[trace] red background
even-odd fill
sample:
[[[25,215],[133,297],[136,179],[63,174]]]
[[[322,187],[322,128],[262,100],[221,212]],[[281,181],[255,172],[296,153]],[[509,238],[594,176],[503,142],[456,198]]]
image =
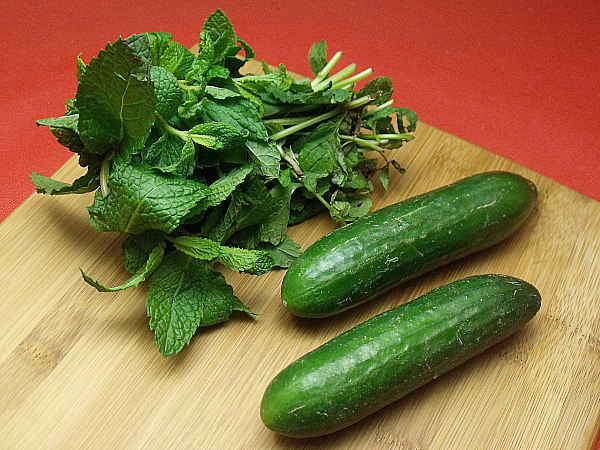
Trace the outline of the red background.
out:
[[[120,2],[109,0],[49,2],[45,1],[12,2],[4,0],[1,8],[0,71],[0,221],[34,191],[28,177],[32,170],[51,176],[72,154],[57,144],[48,129],[35,127],[35,119],[63,115],[63,102],[74,95],[76,88],[76,58],[79,53],[86,62],[111,40],[138,32],[167,30],[182,44],[192,47],[207,16],[220,6],[233,22],[236,32],[255,49],[258,57],[272,64],[285,63],[290,71],[309,74],[306,56],[311,43],[326,39],[331,54],[338,49],[344,51],[343,63],[357,62],[360,70],[371,66],[377,75],[391,76],[396,88],[396,105],[416,109],[421,120],[483,147],[549,177],[595,199],[600,201],[600,74],[600,2],[569,0],[517,1],[482,0],[475,2],[423,0],[410,2],[337,0],[255,1],[161,1],[155,0]]]
[[[298,0],[294,2],[255,0],[251,2],[155,0],[120,2],[108,0],[47,2],[36,0],[28,2],[3,2],[1,19],[3,35],[0,41],[1,72],[0,221],[34,191],[27,175],[34,170],[49,176],[72,155],[57,144],[47,129],[35,127],[35,119],[63,115],[63,101],[73,96],[76,90],[75,63],[78,53],[87,62],[109,41],[141,31],[170,31],[176,40],[189,47],[195,43],[205,18],[219,6],[230,17],[237,33],[255,49],[258,57],[274,64],[285,63],[290,71],[309,74],[306,56],[311,44],[325,38],[331,51],[344,50],[343,63],[357,62],[360,70],[371,66],[377,75],[390,75],[396,88],[396,105],[416,109],[421,120],[483,147],[549,177],[600,201],[600,90],[600,3],[595,0],[581,1],[564,0],[451,2],[431,0],[409,2],[336,0],[330,1]]]

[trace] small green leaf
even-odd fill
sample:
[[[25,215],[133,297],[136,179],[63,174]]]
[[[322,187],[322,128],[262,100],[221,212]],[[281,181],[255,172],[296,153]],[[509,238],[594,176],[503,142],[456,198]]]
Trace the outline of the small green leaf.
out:
[[[254,163],[248,163],[233,169],[213,182],[209,187],[209,192],[206,199],[208,206],[217,206],[228,198],[231,194],[246,178],[250,174],[254,167]]]
[[[165,245],[166,244],[162,243],[155,247],[153,251],[151,252],[145,265],[142,267],[131,277],[124,283],[118,286],[112,287],[108,287],[87,275],[81,268],[80,270],[84,280],[89,284],[96,288],[100,292],[114,292],[132,287],[137,287],[139,284],[147,279],[161,262],[164,255]]]
[[[300,256],[301,252],[301,246],[293,241],[287,236],[278,244],[276,245],[265,243],[259,245],[258,249],[268,252],[273,259],[277,267],[287,268],[292,264],[294,260]]]
[[[148,69],[131,51],[123,40],[119,39],[113,44],[108,44],[97,56],[91,60],[79,82],[76,97],[76,103],[79,111],[78,128],[81,140],[90,152],[100,154],[104,153],[115,145],[120,145],[128,152],[141,148],[153,125],[156,100],[153,86],[148,75]]]
[[[389,77],[382,76],[371,80],[357,93],[357,98],[369,95],[375,94],[380,91],[380,95],[378,99],[373,103],[378,105],[386,102],[391,99],[394,91],[392,83]]]
[[[239,131],[232,126],[224,123],[216,122],[210,122],[208,123],[202,123],[195,126],[187,132],[187,135],[196,143],[205,147],[216,150],[223,150],[232,147],[243,145],[248,135],[248,131]]]
[[[153,250],[161,243],[165,240],[165,233],[155,230],[151,230],[138,235],[128,235],[121,245],[121,250],[124,267],[129,273],[133,274],[137,272],[145,266]]]
[[[112,172],[108,182],[109,194],[103,198],[101,192],[97,191],[94,204],[88,208],[90,215],[90,223],[99,231],[113,231],[132,234],[139,234],[151,229],[159,230],[168,233],[173,231],[196,204],[206,196],[208,189],[205,185],[193,180],[189,180],[152,170],[148,165],[119,164]]]
[[[155,339],[161,353],[165,357],[178,353],[188,344],[198,327],[211,325],[228,320],[233,311],[240,311],[251,313],[233,293],[232,287],[228,285],[223,275],[210,268],[206,262],[188,256],[178,251],[167,253],[158,268],[154,272],[147,294],[147,308],[150,319],[150,328],[155,331]]]
[[[184,46],[179,43],[173,41],[169,41],[160,57],[160,66],[162,67],[171,73],[178,79],[185,79],[187,74],[194,63],[196,56]]]
[[[379,175],[379,179],[381,184],[385,191],[388,191],[389,181],[389,166],[386,165],[380,172]]]
[[[185,178],[192,174],[195,166],[195,147],[192,141],[184,141],[178,137],[168,134],[164,134],[148,148],[142,152],[142,162],[154,168],[166,173],[172,173],[178,176]]]
[[[71,184],[66,183],[49,178],[33,171],[30,177],[36,187],[36,191],[40,193],[52,195],[81,194],[89,192],[92,192],[98,188],[99,184],[99,166],[89,166],[87,173],[77,179]]]
[[[253,275],[261,275],[267,273],[272,270],[275,265],[275,261],[269,253],[264,251],[247,249],[225,246],[221,246],[221,253],[219,256],[219,261],[226,266],[235,271],[242,273],[247,273]]]
[[[162,67],[152,66],[150,70],[150,74],[154,87],[156,99],[157,99],[156,110],[165,120],[171,119],[178,111],[179,106],[183,103],[184,93],[177,80],[176,76]]]
[[[184,253],[197,259],[208,261],[218,258],[221,252],[221,246],[216,242],[210,239],[194,236],[180,236],[172,240],[172,241],[176,249]]]
[[[308,57],[309,63],[311,70],[315,76],[326,66],[327,62],[327,46],[326,41],[322,40],[321,42],[313,44],[310,49]]]

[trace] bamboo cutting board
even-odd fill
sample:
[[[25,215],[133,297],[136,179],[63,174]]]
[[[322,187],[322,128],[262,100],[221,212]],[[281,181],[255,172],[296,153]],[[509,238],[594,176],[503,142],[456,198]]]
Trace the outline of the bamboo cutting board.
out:
[[[375,194],[374,209],[479,172],[498,169],[521,173],[536,183],[542,192],[539,204],[525,226],[501,244],[409,282],[371,302],[334,318],[310,321],[294,318],[281,306],[279,291],[283,270],[259,277],[224,272],[239,298],[261,316],[235,315],[230,322],[200,330],[187,348],[179,355],[163,359],[155,347],[144,304],[144,287],[108,294],[98,293],[81,279],[79,267],[111,286],[128,277],[121,267],[119,235],[97,233],[88,225],[86,206],[92,203],[91,195],[59,197],[33,195],[0,225],[0,448],[9,450],[48,449],[372,449],[376,450],[475,449],[581,449],[593,447],[600,422],[600,281],[598,276],[600,204],[551,180],[421,122],[415,140],[396,152],[397,159],[408,169],[405,175],[392,174],[389,195]],[[536,284],[543,297],[543,307],[531,323],[511,338],[352,427],[327,437],[303,440],[279,437],[262,426],[258,410],[263,391],[272,377],[296,358],[367,318],[459,277],[490,272],[510,274]],[[334,227],[324,215],[290,229],[289,236],[306,247]],[[72,182],[80,170],[73,157],[54,176]]]

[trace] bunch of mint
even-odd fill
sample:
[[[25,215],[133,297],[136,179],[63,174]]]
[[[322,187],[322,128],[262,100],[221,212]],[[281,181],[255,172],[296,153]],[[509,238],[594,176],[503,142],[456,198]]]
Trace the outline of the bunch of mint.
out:
[[[220,9],[208,17],[201,31],[197,54],[172,40],[172,34],[160,32],[138,34],[110,43],[87,65],[78,57],[76,97],[67,101],[65,115],[36,122],[49,127],[60,143],[79,155],[79,164],[88,171],[70,185],[33,173],[31,177],[39,193],[58,195],[96,191],[93,205],[89,206],[90,224],[97,230],[124,233],[122,252],[125,269],[133,275],[124,284],[110,288],[82,272],[84,279],[100,291],[114,291],[137,286],[148,278],[147,308],[160,352],[165,356],[180,352],[199,327],[227,320],[234,310],[250,313],[214,266],[217,262],[239,272],[259,275],[290,264],[301,250],[286,234],[287,228],[325,210],[337,221],[344,224],[369,212],[374,173],[386,190],[390,167],[403,171],[398,162],[387,159],[385,152],[410,140],[418,119],[413,111],[392,106],[392,84],[386,76],[373,79],[355,93],[355,83],[371,75],[370,69],[354,75],[356,64],[331,74],[342,53],[338,53],[328,61],[325,41],[311,46],[308,62],[316,78],[293,79],[282,65],[274,69],[263,63],[263,73],[241,75],[240,70],[254,55],[252,48],[235,34],[232,24]]]

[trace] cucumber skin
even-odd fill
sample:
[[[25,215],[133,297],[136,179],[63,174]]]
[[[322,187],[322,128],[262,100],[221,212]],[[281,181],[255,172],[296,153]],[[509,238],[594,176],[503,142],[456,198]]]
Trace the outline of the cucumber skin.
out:
[[[284,305],[293,314],[300,317],[319,318],[334,315],[367,301],[396,285],[441,266],[498,243],[517,230],[532,212],[538,197],[538,190],[532,182],[518,174],[496,171],[474,175],[437,189],[382,208],[324,236],[312,245],[293,263],[284,276],[281,288],[281,297]]]
[[[313,437],[332,433],[355,423],[473,357],[509,336],[534,317],[541,305],[541,296],[536,288],[523,280],[503,275],[488,274],[468,277],[439,287],[416,299],[376,316],[338,336],[292,363],[274,378],[265,391],[261,405],[261,418],[266,426],[277,433],[293,437]]]

